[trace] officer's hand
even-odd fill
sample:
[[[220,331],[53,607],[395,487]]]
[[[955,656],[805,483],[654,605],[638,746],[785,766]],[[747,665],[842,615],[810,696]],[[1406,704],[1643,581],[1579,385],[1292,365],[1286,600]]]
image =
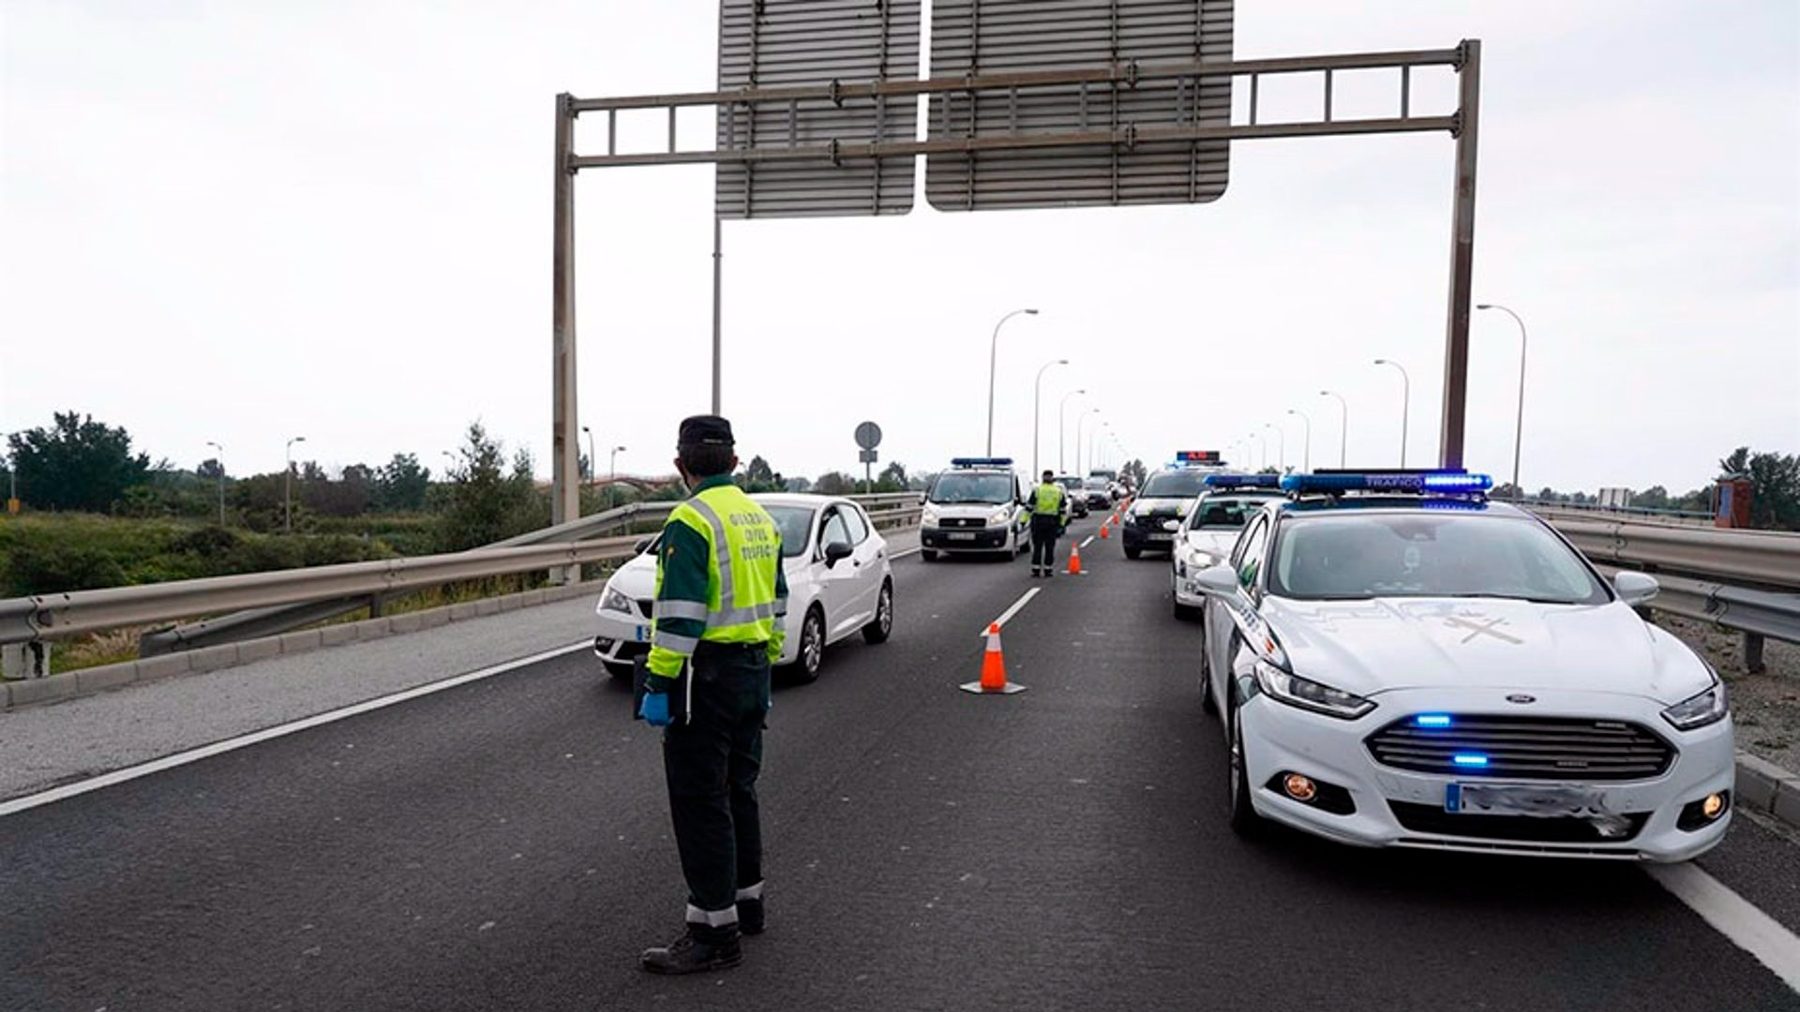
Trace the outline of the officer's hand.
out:
[[[667,727],[671,722],[669,699],[667,693],[647,692],[644,696],[639,711],[639,716],[653,727]]]

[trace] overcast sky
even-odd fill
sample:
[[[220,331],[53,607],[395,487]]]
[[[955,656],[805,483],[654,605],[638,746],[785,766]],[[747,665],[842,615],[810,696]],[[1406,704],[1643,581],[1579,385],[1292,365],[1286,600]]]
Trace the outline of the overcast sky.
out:
[[[328,468],[414,451],[436,471],[471,419],[550,468],[550,201],[553,98],[710,89],[716,78],[712,0],[472,2],[372,0],[0,0],[5,84],[0,132],[0,432],[49,423],[52,410],[76,409],[130,429],[140,448],[190,468],[221,441],[232,473],[279,469],[288,436]],[[997,450],[1030,461],[1033,375],[1046,360],[1071,359],[1045,377],[1043,459],[1057,461],[1055,405],[1080,386],[1068,418],[1091,405],[1134,456],[1224,446],[1285,420],[1287,462],[1299,464],[1308,412],[1314,465],[1336,464],[1339,413],[1321,387],[1347,397],[1349,462],[1392,466],[1400,448],[1400,376],[1371,362],[1388,356],[1411,370],[1411,462],[1437,455],[1452,168],[1447,135],[1239,142],[1225,197],[1207,206],[944,214],[920,203],[906,218],[725,222],[725,404],[746,458],[755,451],[790,475],[857,468],[852,428],[866,418],[886,429],[881,458],[927,469],[983,447],[989,329],[1008,309],[1042,308],[1008,324],[1000,342]],[[1733,445],[1800,451],[1800,5],[1790,0],[1365,0],[1239,0],[1235,52],[1245,58],[1485,43],[1475,277],[1477,299],[1511,305],[1531,326],[1522,471],[1527,487],[1698,486]],[[678,420],[709,402],[711,168],[589,170],[578,179],[580,414],[602,447],[624,444],[619,470],[666,472]],[[1509,475],[1519,342],[1509,318],[1484,312],[1474,319],[1468,463]],[[1389,113],[1394,80],[1340,77],[1341,117]],[[1454,75],[1418,75],[1417,112],[1449,111]],[[1265,115],[1316,108],[1316,84],[1269,89]],[[653,145],[661,124],[627,124]],[[592,117],[581,148],[604,146]]]

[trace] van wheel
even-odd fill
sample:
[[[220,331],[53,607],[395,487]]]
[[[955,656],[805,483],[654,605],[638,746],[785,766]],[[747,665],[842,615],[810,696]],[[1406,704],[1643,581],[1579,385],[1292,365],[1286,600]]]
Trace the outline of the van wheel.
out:
[[[938,551],[930,549],[922,549],[919,554],[922,562],[936,562],[939,556]]]

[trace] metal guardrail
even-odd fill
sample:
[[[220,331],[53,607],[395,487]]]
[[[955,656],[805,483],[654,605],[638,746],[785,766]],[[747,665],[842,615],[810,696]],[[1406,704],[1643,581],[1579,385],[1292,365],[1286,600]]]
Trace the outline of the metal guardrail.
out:
[[[0,645],[30,644],[116,628],[175,621],[218,612],[234,613],[153,634],[163,640],[153,644],[146,638],[144,655],[269,635],[332,618],[386,596],[471,580],[626,559],[635,556],[643,534],[595,539],[636,521],[665,519],[677,502],[633,504],[493,545],[464,552],[92,590],[0,600]],[[917,492],[847,497],[861,503],[879,530],[915,524],[920,513]]]
[[[1573,516],[1546,509],[1539,513],[1593,561],[1714,580],[1734,584],[1753,584],[1771,588],[1800,590],[1800,534],[1764,531],[1689,527],[1660,523]]]

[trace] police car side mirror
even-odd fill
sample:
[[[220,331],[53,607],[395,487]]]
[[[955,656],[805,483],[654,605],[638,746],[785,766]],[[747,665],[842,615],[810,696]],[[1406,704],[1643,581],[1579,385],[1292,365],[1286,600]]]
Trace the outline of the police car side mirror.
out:
[[[1195,574],[1192,579],[1195,585],[1205,594],[1228,596],[1237,592],[1239,588],[1238,574],[1231,566],[1221,564],[1208,567]]]
[[[827,568],[833,568],[837,562],[849,557],[853,554],[852,546],[845,542],[835,541],[826,545],[824,552],[824,558]]]

